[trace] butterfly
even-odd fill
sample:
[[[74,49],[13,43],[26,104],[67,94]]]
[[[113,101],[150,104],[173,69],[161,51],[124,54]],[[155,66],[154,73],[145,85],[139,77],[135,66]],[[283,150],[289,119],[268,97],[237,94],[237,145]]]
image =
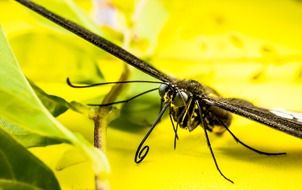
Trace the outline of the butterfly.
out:
[[[144,160],[149,150],[149,146],[144,144],[147,139],[159,122],[166,111],[168,111],[175,135],[174,146],[175,148],[178,137],[177,132],[179,128],[183,128],[192,131],[200,125],[203,129],[207,143],[215,165],[220,175],[233,184],[233,181],[224,175],[220,169],[215,157],[209,138],[208,132],[220,133],[227,132],[239,143],[249,149],[258,153],[266,155],[281,155],[286,153],[269,153],[258,150],[246,144],[236,137],[229,128],[232,118],[232,114],[236,114],[263,124],[280,131],[302,139],[302,115],[298,113],[288,112],[281,110],[271,110],[255,106],[251,103],[245,100],[236,98],[225,98],[221,96],[214,89],[194,80],[181,80],[170,76],[160,71],[119,46],[90,31],[71,21],[60,16],[29,0],[16,0],[16,1],[68,30],[89,42],[120,59],[139,70],[159,80],[160,81],[126,81],[102,83],[100,84],[120,83],[141,82],[158,83],[160,87],[149,90],[127,100],[105,104],[89,104],[92,106],[106,106],[129,101],[137,97],[155,90],[159,91],[161,102],[161,108],[160,113],[139,145],[135,154],[134,162],[139,163]],[[67,82],[70,86],[79,88],[88,86],[80,86],[74,85],[68,78]],[[93,84],[92,86],[97,86],[98,84]]]

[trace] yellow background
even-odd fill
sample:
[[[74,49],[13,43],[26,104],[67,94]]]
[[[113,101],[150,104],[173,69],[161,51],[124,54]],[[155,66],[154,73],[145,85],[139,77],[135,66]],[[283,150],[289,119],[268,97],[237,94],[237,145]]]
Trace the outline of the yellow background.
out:
[[[151,11],[144,21],[156,19],[164,24],[156,37],[152,36],[152,29],[146,21],[135,29],[146,41],[151,40],[156,44],[150,55],[154,65],[166,73],[182,78],[193,78],[211,86],[227,97],[237,97],[247,99],[260,106],[271,108],[283,108],[296,111],[302,111],[301,93],[302,89],[302,51],[302,2],[291,0],[241,1],[237,0],[227,1],[220,0],[216,1],[156,1],[159,5],[153,5],[156,9],[164,12],[164,22]],[[143,163],[136,165],[133,160],[136,149],[147,130],[136,132],[124,131],[108,127],[107,153],[111,166],[111,173],[108,177],[110,189],[299,189],[302,185],[302,140],[298,139],[240,117],[235,117],[231,129],[242,141],[255,148],[270,152],[288,152],[286,156],[265,156],[254,153],[239,145],[227,133],[220,137],[210,135],[212,145],[219,165],[224,174],[233,180],[236,184],[231,184],[222,178],[217,171],[205,142],[203,131],[200,127],[191,133],[181,130],[177,149],[173,152],[173,131],[168,119],[162,120],[146,143],[150,146],[150,152]],[[54,169],[60,157],[68,147],[66,144],[31,150],[54,170],[63,189],[93,189],[93,174],[85,162],[59,171]],[[44,20],[33,21],[32,14],[12,1],[0,1],[0,19],[3,30],[7,33],[10,40],[17,36],[20,31],[36,27],[39,31],[40,24],[35,24]],[[60,95],[69,100],[82,100],[90,97],[96,93],[105,93],[108,88],[87,90],[81,92],[71,89],[61,82],[37,81],[36,82],[49,93]],[[69,111],[58,119],[71,130],[81,133],[92,142],[93,132],[92,122],[85,116]],[[121,63],[113,58],[108,65],[104,64],[100,66],[107,80],[116,80],[121,70]],[[127,0],[112,2],[118,9],[125,12],[126,21],[130,16],[135,2]],[[90,4],[86,1],[76,1],[89,14]],[[30,78],[38,78],[34,74],[24,66],[25,74]],[[147,56],[144,50],[137,50],[139,56]],[[148,29],[149,33],[139,27],[143,26]],[[33,57],[40,52],[31,52]],[[18,41],[14,41],[14,47],[18,46]],[[51,70],[43,70],[44,74]],[[75,36],[70,38],[78,40]],[[22,66],[22,60],[18,60]]]

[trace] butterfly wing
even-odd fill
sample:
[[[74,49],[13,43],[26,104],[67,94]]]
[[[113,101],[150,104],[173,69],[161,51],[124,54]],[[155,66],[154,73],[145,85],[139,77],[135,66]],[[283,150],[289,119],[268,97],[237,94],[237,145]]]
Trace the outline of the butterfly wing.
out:
[[[255,121],[266,125],[278,130],[299,138],[302,138],[302,129],[301,114],[292,112],[278,111],[274,110],[270,110],[258,107],[244,100],[234,98],[230,99],[213,99],[209,97],[203,98],[207,104],[221,108],[230,112],[250,119]]]

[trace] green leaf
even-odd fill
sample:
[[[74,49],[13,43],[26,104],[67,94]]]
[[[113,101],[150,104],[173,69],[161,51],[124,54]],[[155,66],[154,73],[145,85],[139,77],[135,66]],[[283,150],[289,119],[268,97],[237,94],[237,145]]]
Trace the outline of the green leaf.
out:
[[[58,140],[63,139],[78,147],[84,153],[89,157],[93,164],[95,172],[108,171],[108,164],[104,155],[90,144],[86,140],[80,136],[76,136],[73,134],[54,118],[43,105],[28,82],[23,74],[12,53],[2,32],[0,34],[0,68],[1,66],[0,75],[0,104],[1,102],[0,112],[1,118],[8,122],[10,124],[29,132],[30,135],[35,135],[41,137],[45,137]],[[5,128],[8,132],[12,132],[10,128]]]
[[[10,41],[16,55],[21,62],[24,71],[34,82],[58,82],[65,83],[67,77],[69,77],[76,82],[87,83],[103,81],[103,75],[97,64],[97,59],[99,56],[104,54],[97,48],[80,39],[76,36],[41,17],[34,13],[30,12],[31,17],[23,21],[23,24],[27,22],[35,22],[35,27],[17,28],[14,35],[10,36]],[[68,0],[60,1],[56,0],[50,1],[39,1],[40,4],[66,17],[95,32],[100,33],[98,29],[79,8],[75,5],[73,1]],[[51,68],[55,68],[45,74],[45,71],[41,70],[41,67],[50,69]],[[22,7],[24,11],[30,11],[23,7]]]
[[[132,16],[134,21],[134,25],[133,29],[136,35],[143,39],[147,40],[148,44],[147,54],[148,53],[154,53],[153,51],[156,46],[158,41],[158,37],[160,33],[163,28],[168,16],[168,13],[161,0],[154,0],[150,1],[142,1],[136,4],[136,9]],[[156,12],[156,15],[153,14]],[[138,42],[133,42],[136,43]]]
[[[85,162],[85,158],[81,155],[77,153],[79,152],[77,151],[73,148],[68,148],[63,154],[60,160],[58,161],[56,166],[55,167],[56,170],[59,171],[60,171],[68,167],[81,163]]]
[[[52,171],[43,163],[29,152],[21,145],[17,143],[17,142],[1,129],[0,130],[0,185],[1,189],[17,189],[17,187],[21,189],[43,189],[56,190],[60,189],[58,182],[55,177]]]
[[[64,135],[53,123],[49,122],[49,113],[44,107],[39,100],[27,81],[18,65],[15,60],[13,55],[8,46],[4,36],[1,31],[0,38],[0,63],[1,67],[0,74],[0,101],[2,106],[0,108],[0,114],[3,119],[13,125],[26,130],[33,134],[46,137],[63,139]]]
[[[25,30],[17,36],[10,38],[14,51],[19,60],[22,60],[22,67],[27,74],[30,75],[30,79],[34,81],[45,82],[58,82],[65,83],[67,77],[69,77],[76,82],[97,82],[103,80],[103,74],[99,69],[97,63],[96,58],[100,51],[96,52],[93,46],[83,43],[83,40],[76,39],[70,34],[62,34],[48,29],[37,29],[30,30]],[[41,70],[41,67],[46,68],[56,68],[51,70],[51,72]]]
[[[17,190],[15,189],[20,190],[42,190],[42,189],[32,185],[16,181],[12,180],[6,180],[0,179],[0,184],[1,190]]]
[[[112,0],[113,7],[123,15],[124,15],[128,23],[128,29],[134,34],[131,38],[131,46],[137,51],[141,51],[148,55],[153,54],[153,51],[157,44],[157,39],[163,27],[169,16],[167,11],[164,5],[162,0],[143,1],[125,0]],[[102,12],[102,9],[98,11]]]
[[[145,94],[127,103],[121,105],[120,117],[112,121],[112,125],[117,128],[124,130],[136,131],[138,129],[145,129],[142,127],[150,127],[153,122],[158,115],[160,107],[160,98],[157,89],[155,91]],[[119,96],[119,100],[124,100],[128,99],[148,90],[159,87],[159,84],[137,83],[139,84],[130,84],[128,89],[123,93]],[[157,80],[151,77],[139,71],[133,71],[130,80],[138,80],[153,81]]]
[[[31,86],[34,90],[37,95],[42,102],[43,104],[54,117],[56,117],[68,110],[69,108],[70,107],[68,102],[62,98],[54,95],[50,95],[45,92],[31,81],[29,81],[29,82]]]
[[[86,28],[95,32],[99,34],[101,34],[101,33],[98,29],[98,28],[89,17],[85,15],[83,11],[75,4],[74,0],[51,0],[53,1],[45,0],[36,0],[34,1],[46,7],[51,10],[56,10],[56,12],[60,12],[60,15],[66,18],[72,19],[75,22],[81,24]],[[48,23],[49,23],[54,26],[54,25],[56,25],[49,21]],[[61,29],[65,31],[65,29],[62,29],[61,27]],[[44,22],[45,22],[44,18],[43,21]],[[38,16],[41,18],[43,17]]]
[[[39,135],[35,133],[34,133],[29,129],[27,129],[23,128],[11,123],[0,117],[0,128],[1,128],[8,132],[13,136],[14,136],[16,140],[24,146],[30,148],[28,147],[44,146],[61,143],[64,142],[68,142],[66,139],[56,138]]]

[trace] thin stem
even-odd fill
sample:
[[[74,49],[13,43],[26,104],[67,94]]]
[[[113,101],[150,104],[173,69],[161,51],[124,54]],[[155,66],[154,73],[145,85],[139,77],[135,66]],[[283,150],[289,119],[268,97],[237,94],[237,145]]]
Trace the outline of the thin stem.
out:
[[[111,109],[110,107],[98,107],[98,109],[96,109],[94,117],[92,119],[94,123],[94,146],[104,152],[106,151],[106,147],[107,127],[107,121],[106,117],[107,117]],[[115,100],[123,89],[123,85],[119,84],[115,84],[110,90],[109,92],[104,98],[102,102],[105,103],[111,102]],[[130,73],[128,66],[125,63],[123,72],[120,77],[119,80],[127,80],[128,77]],[[95,186],[97,190],[106,189],[104,188],[103,187],[103,182],[100,180],[98,175],[95,175]]]

